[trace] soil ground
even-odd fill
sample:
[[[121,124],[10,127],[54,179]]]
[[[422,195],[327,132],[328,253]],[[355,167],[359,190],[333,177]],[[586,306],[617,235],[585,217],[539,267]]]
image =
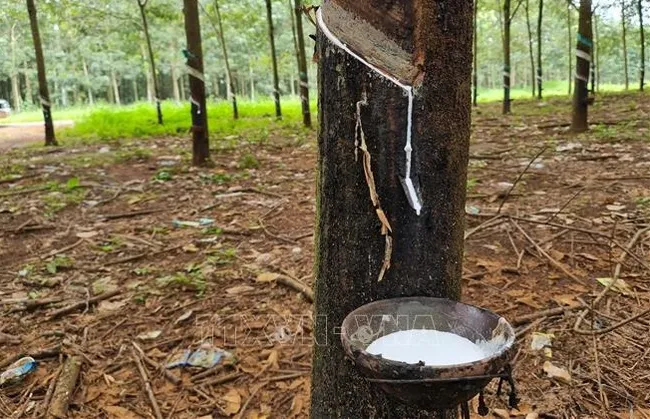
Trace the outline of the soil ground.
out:
[[[72,356],[84,364],[70,406],[71,418],[155,418],[136,360],[140,361],[163,417],[299,418],[308,416],[310,360],[311,302],[288,282],[312,285],[315,152],[315,136],[285,138],[271,132],[267,142],[252,144],[242,137],[215,142],[212,169],[196,169],[188,166],[188,139],[165,138],[47,149],[35,148],[15,150],[0,155],[0,371],[24,354],[38,358],[39,368],[20,383],[0,388],[0,417],[36,417],[46,409],[63,363]],[[600,97],[591,109],[591,132],[579,135],[568,133],[569,100],[515,103],[515,115],[501,117],[499,104],[481,105],[475,112],[468,187],[466,251],[463,284],[463,301],[493,309],[517,325],[518,352],[514,363],[520,410],[508,410],[506,395],[497,396],[491,386],[485,396],[493,417],[591,417],[650,418],[650,315],[619,323],[650,308],[650,96],[616,95]],[[235,357],[208,371],[187,367],[168,370],[160,368],[184,350],[197,349],[203,343],[227,350]],[[552,334],[550,349],[531,349],[545,335]],[[604,284],[619,279],[605,294]]]
[[[44,130],[42,122],[30,122],[24,123],[0,124],[0,153],[13,148],[23,147],[43,141],[44,141]],[[60,128],[68,127],[73,125],[73,121],[54,121],[55,129]]]

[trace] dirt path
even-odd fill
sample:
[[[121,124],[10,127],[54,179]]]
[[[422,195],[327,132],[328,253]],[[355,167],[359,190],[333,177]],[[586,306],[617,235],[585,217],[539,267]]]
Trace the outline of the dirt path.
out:
[[[0,152],[14,148],[27,146],[27,145],[44,141],[44,131],[42,122],[31,122],[27,123],[0,124]],[[70,120],[54,121],[55,128],[71,127],[75,123]]]

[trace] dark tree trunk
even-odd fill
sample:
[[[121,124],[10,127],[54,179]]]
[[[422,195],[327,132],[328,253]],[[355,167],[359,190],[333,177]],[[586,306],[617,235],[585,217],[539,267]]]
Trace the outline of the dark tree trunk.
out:
[[[596,49],[594,53],[595,71],[596,92],[600,92],[600,48],[599,44],[598,25],[598,16],[594,13],[594,37],[595,41]]]
[[[161,98],[159,84],[156,71],[155,60],[154,53],[152,47],[145,10],[148,0],[136,0],[140,9],[144,35],[146,41],[149,61],[151,74],[151,78],[153,83],[154,97],[156,104],[158,124],[163,125],[163,116],[161,108]]]
[[[190,78],[191,109],[193,142],[193,164],[199,166],[206,165],[209,161],[208,117],[206,104],[205,89],[205,81],[202,51],[202,45],[198,5],[198,0],[184,0],[184,15],[187,49],[186,47],[187,68]]]
[[[533,99],[536,95],[535,74],[534,48],[533,43],[533,38],[530,20],[529,5],[529,0],[525,0],[526,21],[527,27],[529,46],[529,53],[531,66],[532,78],[531,77],[532,85],[532,95]]]
[[[511,11],[511,0],[504,0],[502,17],[503,19],[503,45],[504,57],[503,80],[504,95],[503,104],[503,114],[509,114],[511,110],[510,89],[511,91],[511,76],[510,72],[511,68],[511,53],[510,49],[511,45],[511,20],[510,15]]]
[[[296,23],[296,33],[298,49],[299,88],[302,107],[303,118],[303,122],[306,127],[312,127],[310,107],[308,71],[306,54],[305,49],[305,43],[302,16],[302,0],[295,0],[294,8]]]
[[[566,15],[567,23],[567,29],[569,32],[569,48],[568,52],[567,57],[569,57],[569,97],[571,94],[571,82],[573,79],[573,38],[571,30],[571,7],[573,7],[570,0],[567,3]]]
[[[229,84],[229,88],[231,96],[229,99],[232,101],[233,111],[233,115],[234,119],[238,119],[239,115],[238,113],[237,96],[235,92],[233,77],[229,61],[222,21],[219,7],[218,0],[214,0],[215,9],[217,18],[217,22],[219,27],[218,33],[222,49],[227,75],[227,81]]]
[[[472,21],[473,0],[432,1],[414,0],[404,2],[359,0],[330,0],[321,9],[326,22],[333,9],[346,9],[349,15],[342,22],[360,21],[420,60],[413,110],[413,147],[411,177],[416,180],[422,203],[421,215],[417,214],[405,195],[400,179],[408,178],[405,146],[407,139],[409,107],[405,90],[375,72],[337,46],[320,30],[318,35],[319,69],[319,153],[317,195],[317,211],[314,349],[311,412],[311,418],[425,418],[433,415],[397,403],[367,382],[344,356],[337,329],[350,311],[368,302],[399,296],[434,296],[459,299],[463,249],[464,209],[471,109]],[[381,205],[372,203],[362,161],[366,157],[362,148],[365,143],[372,160],[370,166]],[[387,239],[392,240],[391,266],[382,281],[377,281],[384,264]],[[383,208],[392,230],[381,231],[377,208]],[[335,33],[346,43],[349,33]],[[357,34],[367,33],[357,25],[352,25]],[[361,147],[355,147],[355,136],[360,136]],[[455,412],[446,412],[444,417],[454,417]],[[379,51],[387,43],[377,42]]]
[[[542,59],[542,34],[543,12],[543,7],[544,3],[543,0],[539,0],[538,20],[537,27],[537,73],[536,77],[537,83],[537,96],[540,101],[543,97],[543,82]]]
[[[36,8],[33,0],[27,0],[27,7],[29,16],[32,35],[34,46],[39,85],[39,92],[40,100],[44,117],[45,129],[45,146],[54,146],[58,145],[56,140],[51,112],[51,107],[44,60],[42,46],[39,29]]]
[[[472,103],[475,107],[479,104],[477,103],[478,95],[478,48],[478,7],[478,0],[474,0],[474,13],[473,36],[473,68],[472,83],[473,87],[472,98]]]
[[[590,69],[591,56],[593,47],[592,22],[592,13],[591,0],[580,0],[579,18],[578,39],[576,50],[576,64],[575,87],[573,102],[573,115],[571,128],[573,132],[583,132],[588,130],[588,85]]]
[[[625,0],[621,0],[621,13],[622,35],[622,48],[623,52],[624,74],[625,90],[629,90],[629,72],[628,61],[627,40],[626,36],[627,32],[625,4]]]
[[[639,17],[640,33],[640,53],[640,91],[644,91],[645,67],[645,37],[643,19],[643,9],[642,0],[637,0],[637,8]]]
[[[269,38],[271,49],[271,53],[273,72],[273,78],[274,90],[273,94],[275,105],[276,117],[281,119],[282,115],[280,100],[279,80],[277,59],[276,52],[274,32],[271,0],[266,0],[266,5],[268,28]]]

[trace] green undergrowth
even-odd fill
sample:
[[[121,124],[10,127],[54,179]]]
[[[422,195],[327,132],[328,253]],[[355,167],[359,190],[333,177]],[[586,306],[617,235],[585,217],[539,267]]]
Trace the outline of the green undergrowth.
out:
[[[163,106],[164,125],[158,125],[155,107],[147,103],[143,103],[120,107],[108,106],[96,108],[76,122],[74,127],[61,130],[59,136],[64,143],[85,142],[110,142],[130,138],[143,138],[173,136],[189,136],[191,121],[189,104],[177,104],[166,102]],[[237,142],[241,137],[252,143],[265,142],[273,132],[288,137],[308,133],[302,126],[301,106],[299,100],[285,100],[282,104],[283,116],[281,120],[276,119],[273,101],[245,102],[239,103],[239,120],[233,120],[231,104],[226,102],[212,103],[208,105],[208,125],[210,137],[213,142]]]

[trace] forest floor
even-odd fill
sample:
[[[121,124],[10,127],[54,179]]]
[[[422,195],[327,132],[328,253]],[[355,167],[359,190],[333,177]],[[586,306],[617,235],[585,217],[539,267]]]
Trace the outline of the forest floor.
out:
[[[23,381],[0,388],[0,417],[36,417],[51,402],[54,385],[70,375],[59,373],[67,359],[77,359],[84,365],[70,407],[73,418],[155,418],[143,380],[149,382],[162,417],[298,418],[307,416],[309,403],[311,307],[316,150],[314,133],[280,134],[270,128],[268,141],[250,143],[244,134],[214,141],[212,169],[198,169],[188,166],[188,139],[170,138],[16,150],[0,154],[0,372],[25,354],[39,360],[39,367]],[[506,396],[497,397],[492,387],[486,397],[494,417],[591,417],[650,418],[650,315],[618,323],[650,308],[650,96],[620,95],[600,96],[591,110],[591,132],[579,135],[569,134],[570,104],[566,98],[541,103],[516,101],[513,116],[501,117],[499,104],[483,104],[475,112],[468,186],[466,252],[462,300],[498,311],[517,326],[519,340],[514,372],[521,400],[519,411],[508,411]],[[213,370],[185,367],[167,370],[162,367],[185,350],[196,350],[203,344],[231,352]],[[552,348],[533,350],[532,346],[550,338]],[[585,320],[575,327],[582,312]]]

